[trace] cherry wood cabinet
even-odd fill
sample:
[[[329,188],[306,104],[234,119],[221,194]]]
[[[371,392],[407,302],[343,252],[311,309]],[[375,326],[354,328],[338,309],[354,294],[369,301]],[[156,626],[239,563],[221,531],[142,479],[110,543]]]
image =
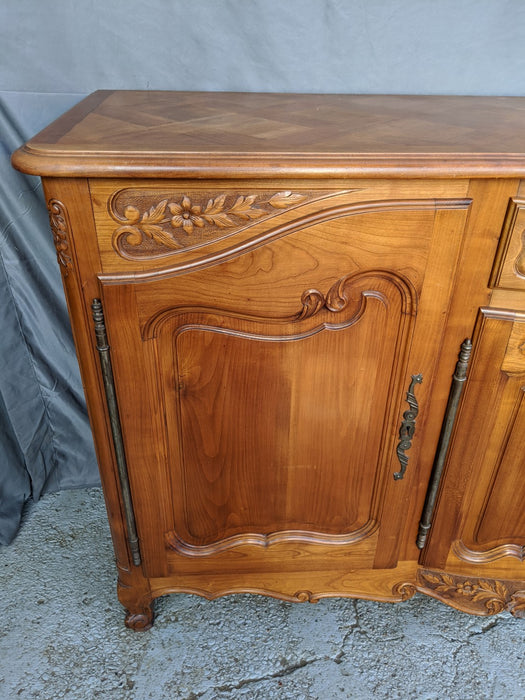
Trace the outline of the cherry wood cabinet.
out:
[[[518,98],[462,98],[119,92],[94,93],[20,149],[13,157],[15,167],[42,176],[90,414],[119,572],[118,596],[127,610],[126,623],[137,630],[152,625],[152,599],[169,592],[192,592],[211,598],[233,592],[263,593],[292,601],[314,601],[327,595],[401,601],[420,591],[475,614],[525,611],[523,450],[525,362],[525,207],[520,179],[525,175],[525,100]]]

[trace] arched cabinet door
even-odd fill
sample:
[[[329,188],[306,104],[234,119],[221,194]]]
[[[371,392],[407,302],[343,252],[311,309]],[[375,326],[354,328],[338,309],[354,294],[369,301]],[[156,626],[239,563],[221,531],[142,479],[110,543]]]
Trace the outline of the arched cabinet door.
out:
[[[419,474],[418,454],[425,438],[436,440],[440,421],[429,421],[429,398],[456,272],[460,242],[470,203],[463,199],[404,199],[357,204],[355,195],[350,206],[320,204],[303,214],[300,207],[282,224],[271,223],[243,231],[213,248],[195,246],[193,258],[162,257],[163,266],[140,273],[100,275],[100,288],[111,352],[138,534],[148,577],[179,575],[180,590],[195,590],[191,576],[209,572],[206,594],[225,592],[220,576],[238,573],[237,590],[263,590],[290,597],[317,571],[335,571],[330,591],[344,593],[340,581],[344,571],[396,567],[412,491]],[[199,212],[186,207],[197,228]],[[258,574],[266,583],[257,586]]]

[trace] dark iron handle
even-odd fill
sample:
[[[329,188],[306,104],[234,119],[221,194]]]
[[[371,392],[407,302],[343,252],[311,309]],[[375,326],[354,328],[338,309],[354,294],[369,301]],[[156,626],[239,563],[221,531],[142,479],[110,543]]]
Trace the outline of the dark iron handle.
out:
[[[400,463],[400,470],[393,475],[395,480],[403,479],[408,463],[408,457],[406,453],[411,447],[413,438],[415,433],[415,423],[419,410],[418,402],[414,394],[415,385],[422,383],[423,379],[422,374],[412,375],[410,385],[406,396],[406,400],[410,408],[404,412],[399,434],[400,439],[396,450],[398,459]]]

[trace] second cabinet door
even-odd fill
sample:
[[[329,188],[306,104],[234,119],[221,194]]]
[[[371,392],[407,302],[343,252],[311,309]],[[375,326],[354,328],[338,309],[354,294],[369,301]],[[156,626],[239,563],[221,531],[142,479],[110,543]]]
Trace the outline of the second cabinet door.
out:
[[[397,206],[379,202],[360,211],[320,213],[311,223],[300,222],[247,239],[223,255],[206,257],[205,250],[194,264],[167,269],[132,279],[101,279],[101,286],[140,542],[145,552],[149,577],[208,570],[214,573],[237,571],[340,570],[396,567],[422,440],[437,440],[440,417],[429,422],[429,396],[458,263],[459,247],[469,205],[467,200],[413,201]]]
[[[446,479],[436,515],[430,545],[424,555],[426,565],[481,577],[510,578],[524,579],[523,565],[525,548],[525,496],[523,442],[525,431],[525,313],[508,311],[496,308],[483,308],[479,315],[473,355],[463,402],[458,416],[456,434],[451,447]],[[458,502],[457,493],[464,493],[462,500]]]

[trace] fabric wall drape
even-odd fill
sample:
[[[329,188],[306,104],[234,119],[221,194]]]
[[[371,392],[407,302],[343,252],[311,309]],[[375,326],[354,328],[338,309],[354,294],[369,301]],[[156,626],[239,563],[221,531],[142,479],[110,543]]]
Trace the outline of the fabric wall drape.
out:
[[[16,534],[25,502],[29,497],[38,498],[43,492],[98,483],[98,474],[60,276],[39,178],[24,176],[10,167],[10,154],[33,133],[78,100],[78,96],[0,94],[0,352],[0,543],[8,544]]]

